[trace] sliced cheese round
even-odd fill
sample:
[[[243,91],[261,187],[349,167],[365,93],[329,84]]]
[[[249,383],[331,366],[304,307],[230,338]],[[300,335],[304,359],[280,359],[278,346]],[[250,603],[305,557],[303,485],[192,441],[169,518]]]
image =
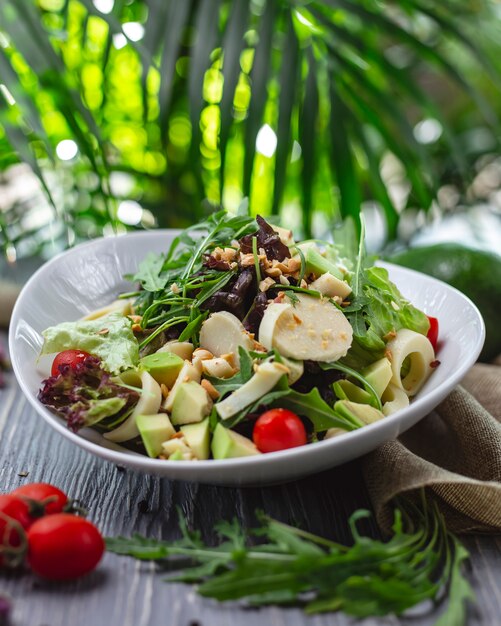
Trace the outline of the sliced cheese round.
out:
[[[435,358],[435,354],[432,346],[429,340],[424,335],[408,329],[401,329],[397,333],[394,339],[388,342],[387,347],[391,355],[392,376],[391,383],[404,390],[408,396],[412,396],[416,394],[433,371],[431,365]],[[409,369],[402,379],[401,373],[404,362],[408,357],[409,361]]]
[[[259,327],[259,341],[267,350],[271,350],[273,347],[273,336],[280,318],[284,314],[288,311],[292,310],[292,305],[287,303],[270,303],[266,309]]]
[[[402,388],[390,383],[385,390],[382,397],[383,403],[382,413],[386,416],[388,416],[408,406],[409,404],[409,397]]]
[[[134,410],[128,418],[119,426],[115,429],[103,435],[106,439],[115,442],[120,442],[127,441],[139,435],[139,431],[136,424],[136,416],[141,415],[152,415],[157,414],[160,407],[162,396],[160,387],[153,377],[147,372],[143,371],[140,375],[142,386],[142,390],[140,398]]]
[[[239,360],[238,349],[240,345],[247,350],[252,350],[254,347],[254,343],[238,318],[234,315],[225,311],[221,311],[212,314],[202,325],[200,333],[200,347],[209,351],[216,357],[232,353],[234,356],[235,364],[239,367]]]
[[[327,361],[335,361],[346,355],[352,343],[353,334],[351,325],[342,312],[335,307],[329,300],[316,298],[302,293],[298,293],[294,303],[271,304],[266,310],[259,328],[259,341],[268,349],[276,348],[281,355],[298,360]]]

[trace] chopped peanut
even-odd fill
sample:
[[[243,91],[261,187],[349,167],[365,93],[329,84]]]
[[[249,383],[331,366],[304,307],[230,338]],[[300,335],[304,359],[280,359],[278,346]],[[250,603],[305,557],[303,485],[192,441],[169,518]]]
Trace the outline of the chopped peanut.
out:
[[[219,398],[220,394],[210,381],[206,379],[202,379],[201,384],[200,382],[201,385],[206,391],[209,396],[212,400],[217,400],[215,399]]]
[[[269,288],[275,284],[275,280],[272,279],[274,278],[268,277],[266,279],[262,280],[259,284],[259,290],[262,292],[266,292]]]
[[[233,352],[229,352],[231,353],[226,353],[221,355],[221,358],[228,362],[231,367],[235,368],[235,356]],[[255,335],[248,333],[247,333],[252,340],[254,336]]]
[[[205,349],[201,348],[197,348],[193,353],[192,358],[194,359],[205,360],[212,359],[214,356],[211,352]]]
[[[162,396],[165,398],[167,398],[169,391],[168,387],[163,383],[161,383],[160,387]]]

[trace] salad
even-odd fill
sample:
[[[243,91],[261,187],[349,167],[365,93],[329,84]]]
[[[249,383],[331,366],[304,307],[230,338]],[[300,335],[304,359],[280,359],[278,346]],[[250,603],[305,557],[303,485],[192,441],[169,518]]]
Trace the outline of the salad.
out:
[[[42,355],[54,355],[51,376],[43,381],[37,398],[64,420],[72,431],[91,426],[107,439],[161,460],[189,461],[243,457],[307,445],[360,428],[406,407],[439,363],[435,356],[439,324],[409,303],[389,279],[387,270],[370,264],[363,248],[363,234],[355,247],[345,235],[335,243],[315,240],[296,242],[291,231],[272,224],[261,217],[230,216],[222,210],[176,236],[165,254],[150,254],[129,278],[135,290],[118,295],[116,302],[77,321],[64,322],[43,331]]]

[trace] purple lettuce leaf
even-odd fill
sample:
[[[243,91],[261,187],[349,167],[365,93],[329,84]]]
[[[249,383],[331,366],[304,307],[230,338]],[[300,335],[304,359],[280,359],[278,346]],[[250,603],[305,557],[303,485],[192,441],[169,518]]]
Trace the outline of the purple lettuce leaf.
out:
[[[97,424],[104,429],[109,428],[127,416],[137,403],[140,395],[135,391],[124,387],[113,382],[110,374],[101,368],[100,358],[89,356],[73,369],[68,365],[59,366],[59,376],[52,376],[43,381],[38,397],[41,402],[66,420],[69,429],[75,432],[83,427]]]

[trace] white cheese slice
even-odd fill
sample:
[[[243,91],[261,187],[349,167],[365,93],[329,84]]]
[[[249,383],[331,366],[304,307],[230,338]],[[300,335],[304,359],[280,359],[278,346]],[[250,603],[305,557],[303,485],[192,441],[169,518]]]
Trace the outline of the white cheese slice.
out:
[[[429,340],[423,335],[409,329],[401,329],[396,334],[395,338],[388,342],[387,347],[391,354],[391,366],[393,374],[391,383],[403,390],[409,396],[414,396],[428,379],[433,370],[431,364],[435,358],[435,354],[432,346]],[[401,372],[404,361],[408,356],[411,365],[408,372],[402,379]]]
[[[281,355],[298,360],[329,361],[335,361],[346,355],[352,343],[353,334],[351,325],[342,312],[326,299],[320,299],[298,292],[294,305],[286,303],[282,304],[271,304],[266,310],[259,329],[259,341],[268,349],[276,348]]]
[[[409,396],[399,387],[390,383],[387,387],[382,397],[383,403],[382,411],[385,416],[389,416],[399,410],[403,409],[409,405]]]
[[[235,364],[239,367],[239,360],[238,349],[240,345],[247,350],[252,350],[254,347],[254,343],[238,318],[234,314],[224,311],[214,313],[203,323],[200,333],[200,347],[209,351],[216,357],[232,353],[234,356]]]

